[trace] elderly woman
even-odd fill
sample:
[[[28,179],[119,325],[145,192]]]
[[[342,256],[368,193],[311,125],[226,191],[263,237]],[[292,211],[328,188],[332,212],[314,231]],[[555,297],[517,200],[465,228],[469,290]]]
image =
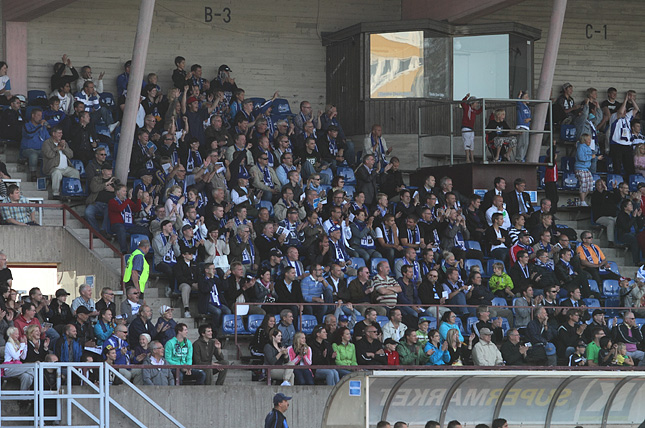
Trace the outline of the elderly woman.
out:
[[[13,364],[13,366],[3,369],[3,376],[8,377],[17,377],[20,381],[20,389],[24,391],[30,389],[33,383],[34,378],[31,368],[24,368],[20,366],[27,357],[28,346],[27,345],[27,339],[24,335],[21,339],[18,327],[9,327],[7,331],[8,338],[5,349],[4,364]]]
[[[145,359],[151,354],[151,350],[149,347],[151,340],[151,336],[146,333],[142,333],[139,337],[139,344],[134,350],[134,357],[131,361],[132,364],[142,364]]]

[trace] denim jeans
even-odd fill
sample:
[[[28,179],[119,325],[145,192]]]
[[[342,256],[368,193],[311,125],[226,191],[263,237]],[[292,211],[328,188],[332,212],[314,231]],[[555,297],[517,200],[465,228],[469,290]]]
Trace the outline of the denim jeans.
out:
[[[327,385],[332,386],[339,382],[340,377],[338,371],[334,369],[317,369],[315,375],[315,379],[325,379]]]
[[[111,229],[113,233],[117,235],[117,239],[122,252],[130,252],[130,246],[128,240],[129,236],[133,234],[141,234],[149,236],[149,230],[141,226],[137,225],[133,225],[128,228],[127,229],[123,223],[116,223],[111,225]]]
[[[97,231],[107,231],[109,227],[108,204],[104,202],[95,202],[92,204],[87,206],[85,210],[85,217],[89,224]],[[100,225],[98,219],[102,218],[102,221]]]
[[[38,169],[38,159],[42,159],[42,155],[41,150],[33,149],[24,149],[21,153],[21,157],[27,158],[30,172],[36,172]]]
[[[212,314],[212,328],[215,333],[221,325],[222,315],[230,315],[231,313],[230,309],[224,305],[218,307],[212,304],[208,304],[208,314]]]

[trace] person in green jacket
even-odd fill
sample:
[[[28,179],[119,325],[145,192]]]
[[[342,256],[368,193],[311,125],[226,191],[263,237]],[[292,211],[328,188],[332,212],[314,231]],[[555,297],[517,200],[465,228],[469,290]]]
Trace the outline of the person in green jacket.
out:
[[[333,343],[332,347],[335,354],[335,359],[336,365],[345,366],[358,366],[356,356],[355,346],[351,341],[352,336],[350,330],[346,327],[338,327],[337,336],[341,340],[337,343]],[[350,370],[344,369],[338,369],[339,376],[340,378],[352,372]]]
[[[402,340],[397,347],[397,352],[399,353],[401,365],[426,365],[429,359],[429,355],[424,351],[422,346],[418,344],[417,332],[413,329],[408,329],[405,333],[403,342]]]
[[[504,271],[504,267],[503,263],[499,262],[495,262],[492,267],[493,269],[493,274],[489,280],[489,286],[492,293],[497,297],[509,298],[514,295],[513,291],[514,285],[510,276]]]
[[[168,341],[165,346],[165,359],[168,364],[173,365],[192,365],[193,348],[192,343],[187,339],[188,331],[187,325],[183,323],[178,323],[175,327],[176,336]],[[180,384],[182,384],[185,376],[195,379],[197,385],[204,385],[206,375],[203,370],[187,368],[181,368],[179,373],[180,377]]]

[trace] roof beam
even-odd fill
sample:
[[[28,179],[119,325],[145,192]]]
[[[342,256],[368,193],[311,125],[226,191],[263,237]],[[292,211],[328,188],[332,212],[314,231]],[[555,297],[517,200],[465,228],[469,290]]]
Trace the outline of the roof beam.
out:
[[[475,19],[492,13],[498,10],[520,3],[525,0],[454,0],[450,1],[440,0],[402,0],[402,19],[421,19],[426,18],[441,21],[446,21],[456,24],[464,24],[470,22]]]
[[[2,0],[2,6],[3,10],[2,17],[4,21],[17,22],[27,22],[52,12],[60,8],[75,2],[77,0],[32,0],[28,1],[20,0]]]

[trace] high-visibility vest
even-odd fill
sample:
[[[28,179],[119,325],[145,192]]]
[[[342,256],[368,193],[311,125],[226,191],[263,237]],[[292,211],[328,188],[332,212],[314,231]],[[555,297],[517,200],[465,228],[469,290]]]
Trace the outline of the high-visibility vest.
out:
[[[123,281],[126,283],[130,281],[132,272],[133,264],[133,260],[135,256],[140,255],[143,257],[143,270],[140,275],[139,280],[139,288],[141,293],[144,293],[145,288],[149,275],[149,265],[145,258],[144,254],[141,250],[137,248],[131,255],[126,265]]]

